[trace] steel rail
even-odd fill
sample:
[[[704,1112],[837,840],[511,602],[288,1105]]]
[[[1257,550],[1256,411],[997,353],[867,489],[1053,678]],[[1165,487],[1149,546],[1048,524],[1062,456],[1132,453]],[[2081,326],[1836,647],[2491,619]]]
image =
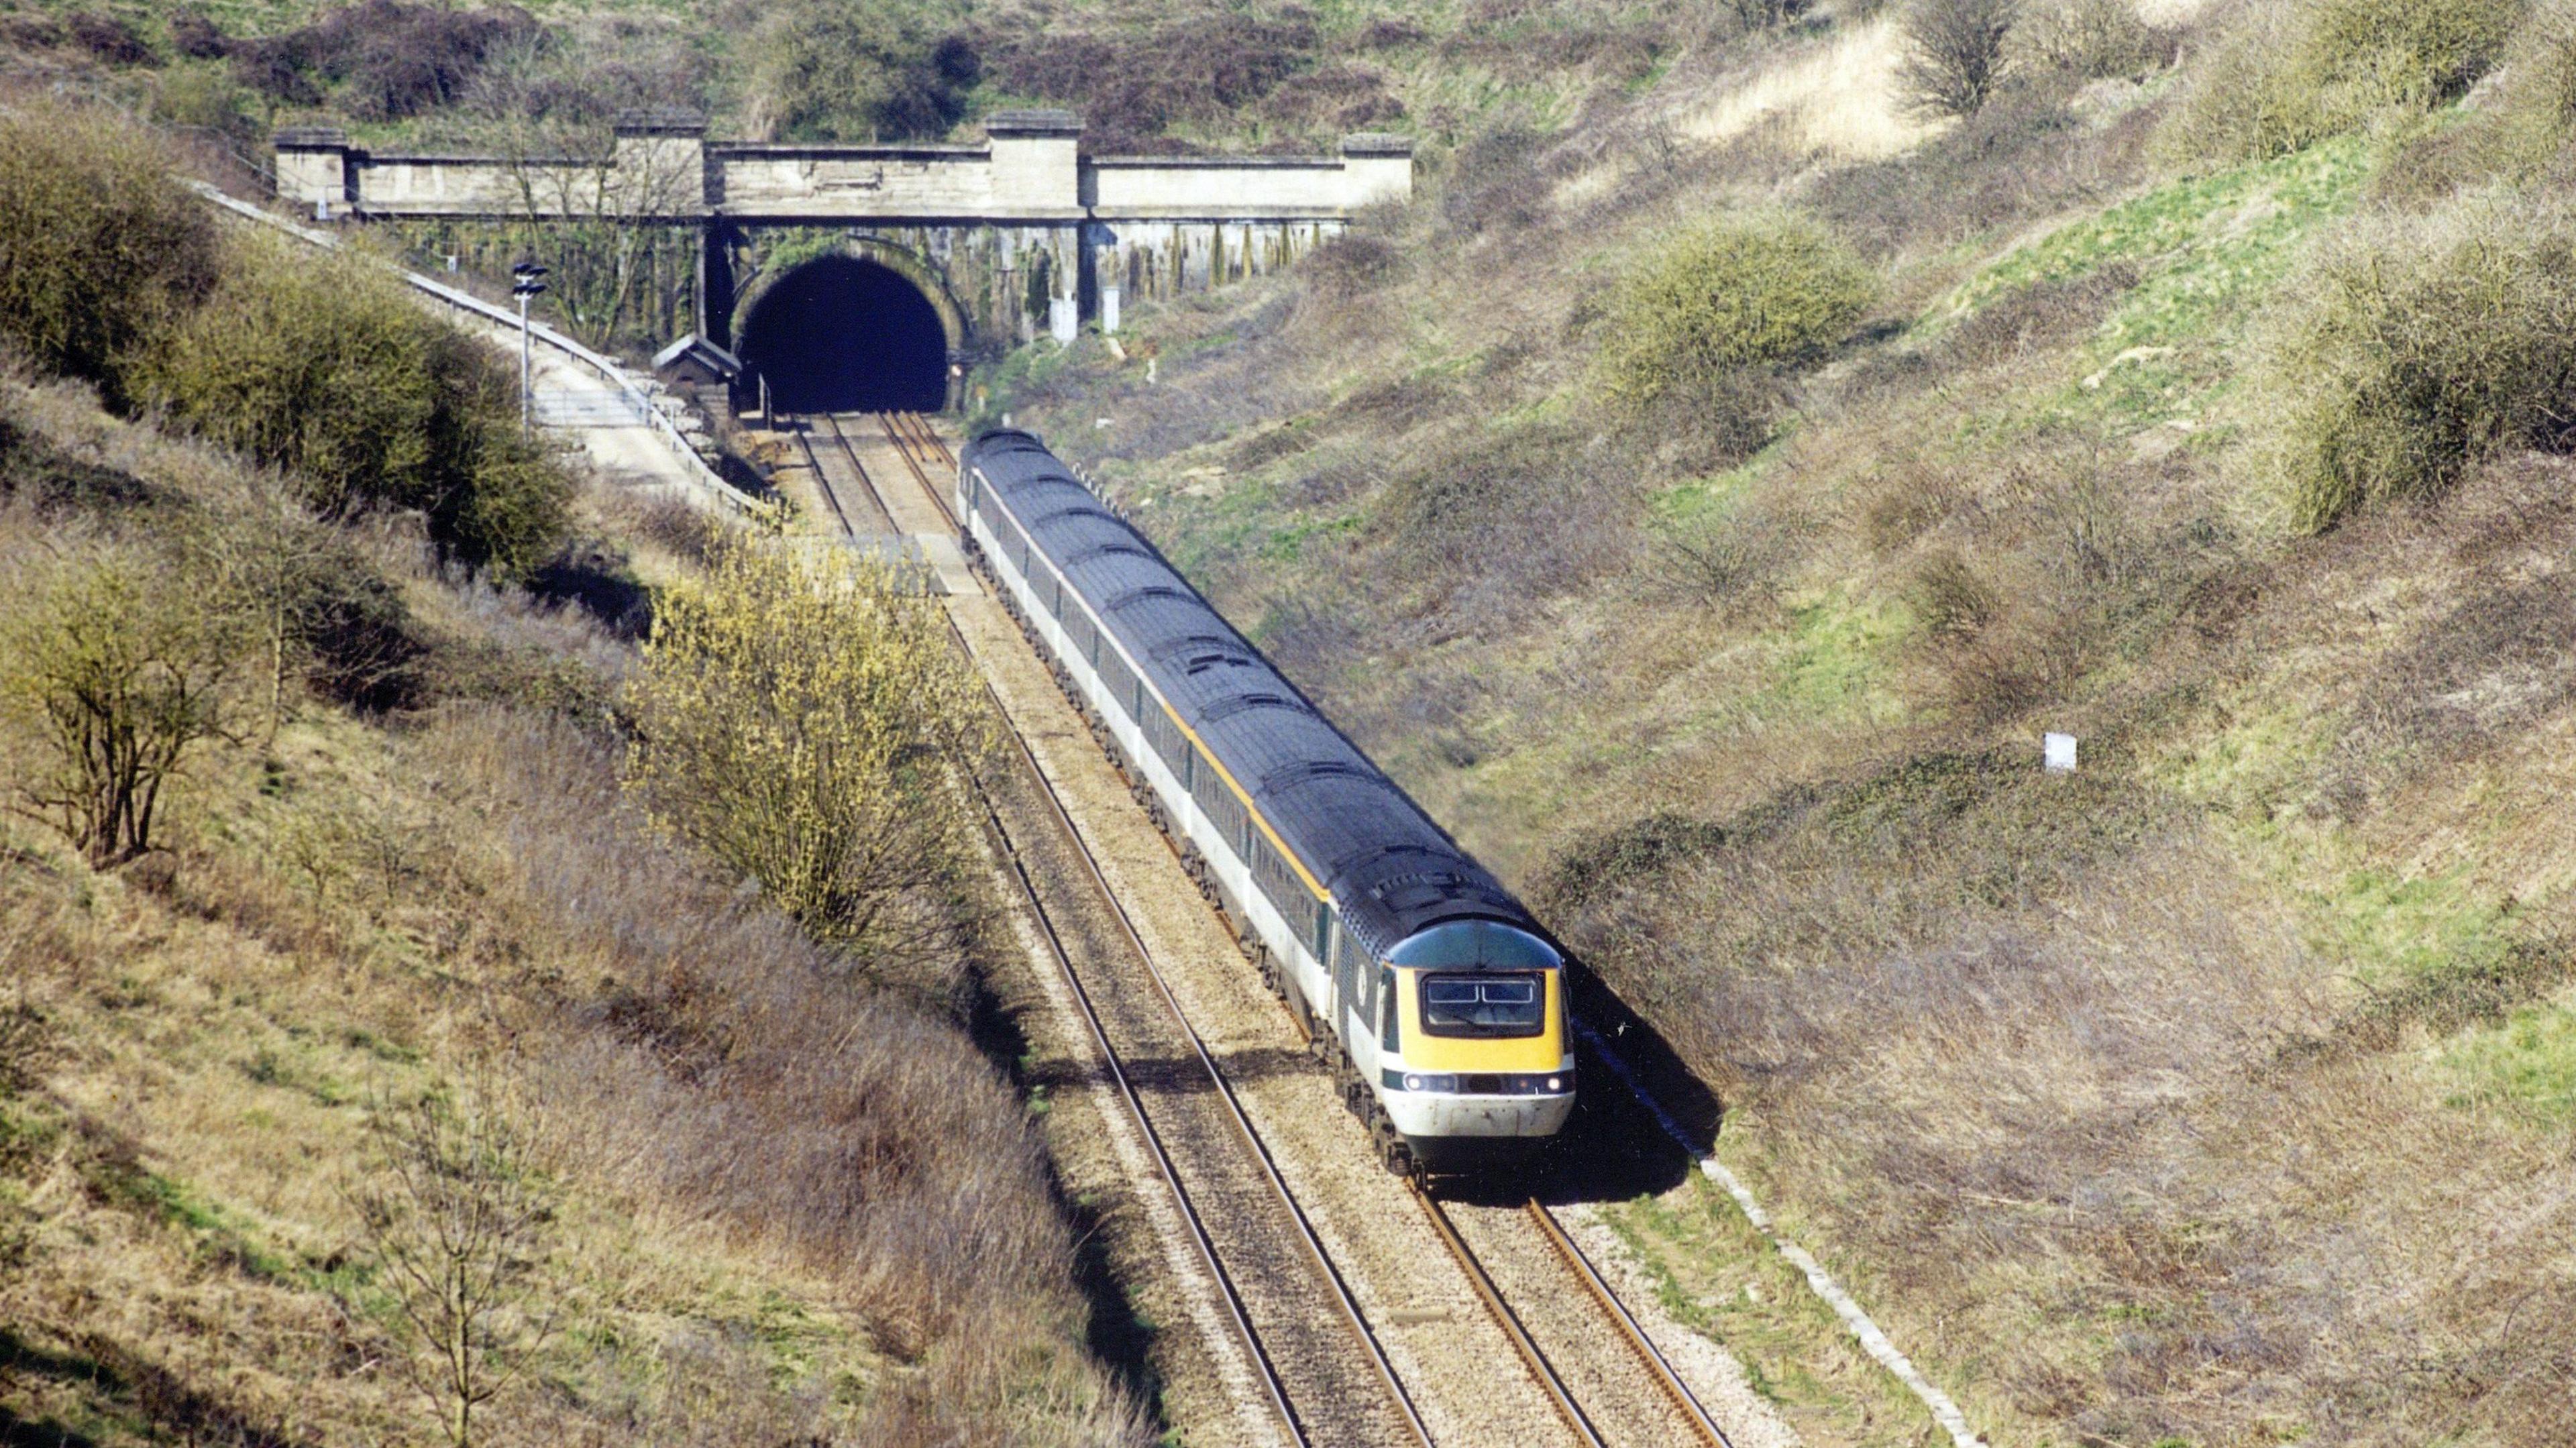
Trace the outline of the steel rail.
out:
[[[1233,1088],[1177,1000],[1125,906],[1111,886],[1060,793],[1019,731],[1005,727],[1004,732],[1048,806],[1048,813],[1083,868],[1085,878],[1109,912],[1226,1109],[1228,1119],[1297,1230],[1302,1249],[1328,1288],[1418,1443],[1432,1448],[1432,1436],[1363,1313],[1241,1104]],[[1249,1322],[1230,1277],[1216,1261],[1215,1249],[1164,1158],[1168,1174],[1212,1266],[1226,1287],[1238,1328],[1263,1371],[1275,1405],[1298,1443],[1308,1442],[1303,1425]],[[1059,941],[1055,955],[1090,1024],[1096,1040],[1115,1069],[1116,1055],[1098,1015]],[[999,829],[998,811],[979,775],[967,769],[991,822]],[[998,718],[1009,719],[998,690],[987,677],[982,684]],[[957,515],[934,486],[924,485],[934,505],[955,524]],[[972,649],[952,615],[944,615],[957,645],[971,657]],[[1014,852],[1013,869],[1036,902],[1034,887]],[[1145,1116],[1139,1099],[1135,1108],[1141,1123]]]
[[[983,779],[970,765],[965,770],[985,819],[1040,924],[1060,974],[1068,986],[1122,1099],[1152,1152],[1158,1170],[1190,1232],[1197,1253],[1220,1288],[1229,1319],[1259,1375],[1269,1404],[1293,1443],[1303,1448],[1313,1442],[1286,1391],[1285,1383],[1251,1323],[1240,1289],[1224,1266],[1199,1209],[1112,1044],[1088,989],[1082,984],[1052,913],[1048,910]]]
[[[1312,1442],[1287,1397],[1285,1385],[1252,1326],[1238,1286],[1223,1265],[1197,1205],[1179,1175],[1178,1168],[1117,1053],[1090,994],[1075,971],[1061,931],[1031,876],[984,778],[970,763],[962,770],[985,820],[1038,924],[1049,951],[1071,993],[1114,1084],[1147,1145],[1204,1265],[1220,1288],[1230,1320],[1259,1375],[1271,1407],[1292,1441],[1303,1448]],[[857,537],[808,443],[805,450],[818,482],[852,542]],[[875,487],[852,451],[850,458],[864,485]],[[961,649],[965,639],[950,617],[949,631]],[[985,688],[999,714],[1001,701],[988,682]]]
[[[844,534],[854,543],[858,541],[858,534],[829,479],[811,442],[807,424],[799,418],[795,435],[818,491],[830,507]],[[869,483],[862,467],[859,475],[864,486]],[[853,466],[858,466],[854,455]]]
[[[1417,1181],[1406,1182],[1416,1201],[1420,1203],[1441,1241],[1467,1276],[1473,1290],[1491,1318],[1502,1328],[1529,1370],[1544,1389],[1558,1414],[1588,1448],[1608,1448],[1605,1441],[1584,1413],[1571,1392],[1514,1313],[1481,1262],[1459,1234],[1436,1197]]]
[[[1674,1402],[1704,1441],[1716,1448],[1732,1448],[1732,1443],[1691,1391],[1580,1247],[1544,1203],[1533,1196],[1525,1208],[1542,1233],[1599,1304],[1608,1313],[1664,1393]]]
[[[1308,1258],[1330,1288],[1348,1326],[1364,1346],[1376,1370],[1418,1443],[1431,1448],[1432,1436],[1338,1268],[1334,1266],[1309,1218],[1287,1185],[1271,1153],[1243,1109],[1233,1087],[1180,1006],[1122,901],[1117,898],[1053,782],[1047,779],[1027,741],[1015,731],[1005,729],[1017,751],[1040,786],[1054,819],[1082,862],[1086,878],[1107,905],[1161,999],[1226,1108],[1227,1115],[1278,1200],[1286,1209]],[[987,680],[986,688],[998,711],[1002,701]]]
[[[935,494],[936,488],[919,453],[920,449],[917,439],[908,438],[897,420],[902,414],[879,413],[874,415],[887,440],[894,448],[916,480],[925,490]]]
[[[890,415],[896,419],[896,425],[910,430],[926,454],[935,456],[943,467],[952,470],[957,466],[957,459],[924,416],[914,412],[901,412]]]
[[[1717,1448],[1732,1448],[1732,1444],[1613,1289],[1541,1201],[1531,1197],[1526,1208],[1539,1225],[1543,1235],[1609,1317],[1664,1394],[1671,1399],[1703,1441]],[[1565,1384],[1528,1333],[1434,1196],[1417,1180],[1406,1183],[1427,1213],[1440,1239],[1465,1272],[1481,1302],[1511,1340],[1557,1410],[1582,1441],[1598,1448],[1604,1443]],[[956,513],[907,452],[906,460],[942,514],[955,524]],[[1311,1034],[1293,1009],[1288,1013],[1301,1038],[1311,1040]],[[887,421],[887,432],[892,440],[895,424]]]

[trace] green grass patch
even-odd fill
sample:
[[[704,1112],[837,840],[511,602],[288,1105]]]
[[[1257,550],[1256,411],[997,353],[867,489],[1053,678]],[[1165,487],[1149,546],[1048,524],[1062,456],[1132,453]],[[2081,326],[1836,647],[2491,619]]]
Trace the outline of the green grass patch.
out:
[[[1672,1319],[1726,1347],[1744,1367],[1749,1384],[1810,1439],[1858,1444],[1909,1445],[1937,1441],[1939,1433],[1926,1410],[1864,1356],[1833,1313],[1725,1194],[1695,1172],[1682,1186],[1668,1192],[1601,1207],[1602,1218],[1624,1241],[1653,1283],[1660,1306]]]
[[[1787,608],[1788,625],[1774,643],[1773,684],[1764,701],[1784,711],[1814,717],[1893,718],[1904,706],[1887,685],[1887,663],[1911,631],[1911,613],[1901,601],[1838,589]]]
[[[1918,324],[1918,333],[1936,334],[1985,304],[2034,283],[2075,281],[2115,266],[2133,267],[2141,278],[2074,356],[2076,370],[2040,394],[2026,416],[1992,419],[2002,431],[2079,421],[2120,421],[2132,426],[2196,414],[2233,380],[2249,321],[2291,276],[2302,247],[2321,227],[2350,213],[2362,198],[2373,155],[2365,138],[2346,137],[2288,156],[2165,184],[2057,230],[2004,256],[1943,299]]]
[[[2471,1030],[2449,1044],[2439,1058],[2439,1066],[2458,1083],[2451,1103],[2456,1106],[2504,1105],[2554,1127],[2576,1119],[2576,1007],[2554,1001],[2524,1007],[2497,1025]]]

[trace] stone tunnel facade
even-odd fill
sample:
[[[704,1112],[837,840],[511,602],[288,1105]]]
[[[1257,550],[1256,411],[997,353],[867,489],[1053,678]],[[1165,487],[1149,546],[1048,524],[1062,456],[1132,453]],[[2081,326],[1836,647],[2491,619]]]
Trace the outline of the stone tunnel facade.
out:
[[[989,117],[982,143],[890,146],[711,143],[699,118],[681,113],[621,116],[606,155],[516,158],[369,152],[330,129],[286,129],[275,136],[277,185],[282,198],[329,218],[612,222],[697,229],[699,236],[698,334],[734,347],[762,295],[805,264],[834,255],[888,267],[917,287],[939,315],[953,362],[987,356],[1046,331],[1068,341],[1085,319],[1116,331],[1121,306],[1280,269],[1341,229],[1358,209],[1411,197],[1411,144],[1401,136],[1353,135],[1328,156],[1202,158],[1083,156],[1078,119],[1062,111],[1019,111]]]

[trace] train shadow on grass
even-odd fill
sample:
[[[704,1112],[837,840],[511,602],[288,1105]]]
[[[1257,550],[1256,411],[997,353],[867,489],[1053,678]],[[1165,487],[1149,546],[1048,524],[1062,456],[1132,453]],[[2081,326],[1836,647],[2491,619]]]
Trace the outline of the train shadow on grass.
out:
[[[1551,1203],[1617,1201],[1667,1191],[1680,1184],[1694,1168],[1693,1158],[1591,1043],[1578,1037],[1576,1051],[1579,1086],[1575,1110],[1554,1144],[1517,1168],[1440,1179],[1441,1194],[1461,1201],[1512,1205],[1534,1196]],[[1569,992],[1577,1018],[1618,1056],[1628,1073],[1699,1152],[1714,1142],[1723,1104],[1682,1062],[1679,1053],[1655,1030],[1578,962],[1569,967]]]

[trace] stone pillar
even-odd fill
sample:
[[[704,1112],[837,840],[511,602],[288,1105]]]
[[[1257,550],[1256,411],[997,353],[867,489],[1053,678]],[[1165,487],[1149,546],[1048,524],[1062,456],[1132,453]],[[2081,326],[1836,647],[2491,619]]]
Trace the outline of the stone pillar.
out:
[[[1024,217],[1079,216],[1078,138],[1083,125],[1071,112],[1059,110],[1007,110],[994,113],[984,122],[990,159],[991,203],[996,210]]]
[[[335,127],[309,126],[281,128],[273,135],[275,185],[279,198],[299,208],[326,207],[335,216],[356,200],[352,182],[351,149],[345,132]]]
[[[1345,135],[1340,144],[1344,178],[1343,206],[1349,210],[1381,201],[1409,202],[1413,189],[1412,142],[1407,136],[1375,133]]]
[[[1103,335],[1116,335],[1120,326],[1122,292],[1119,285],[1103,285],[1099,292],[1099,319]]]
[[[705,119],[691,110],[628,110],[616,116],[613,128],[614,186],[625,209],[637,215],[672,218],[693,218],[707,214]]]

